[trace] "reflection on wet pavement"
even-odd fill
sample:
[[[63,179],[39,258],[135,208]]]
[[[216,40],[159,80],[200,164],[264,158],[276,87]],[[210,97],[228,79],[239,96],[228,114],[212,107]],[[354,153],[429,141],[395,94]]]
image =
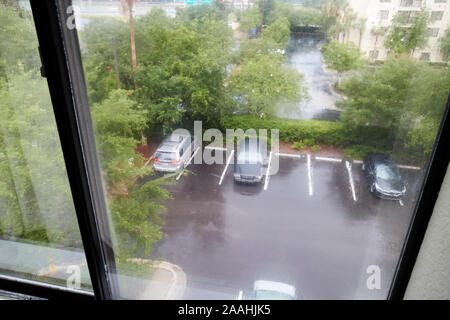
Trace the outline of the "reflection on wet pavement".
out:
[[[296,119],[309,119],[335,121],[339,121],[340,111],[335,105],[338,98],[331,92],[330,87],[336,80],[334,75],[323,70],[323,59],[320,50],[323,43],[322,39],[311,37],[291,37],[288,47],[288,64],[304,75],[310,98],[309,100],[300,104],[298,108],[297,112],[291,112],[284,110],[279,111],[278,116]]]

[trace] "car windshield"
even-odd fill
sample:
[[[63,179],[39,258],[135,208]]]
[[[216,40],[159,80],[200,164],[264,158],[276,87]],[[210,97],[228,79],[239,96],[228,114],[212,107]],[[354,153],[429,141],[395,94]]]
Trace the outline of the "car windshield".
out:
[[[383,180],[394,181],[400,180],[401,179],[399,174],[397,170],[394,168],[386,165],[382,165],[378,167],[376,171],[377,175],[377,177]]]
[[[161,161],[161,160],[164,161],[175,160],[176,158],[176,154],[173,152],[162,152],[160,151],[155,154],[155,158]]]
[[[293,297],[287,294],[278,292],[277,291],[261,290],[257,290],[255,294],[256,299],[265,300],[293,300]]]
[[[254,153],[246,152],[243,151],[239,153],[237,161],[238,164],[245,164],[243,163],[252,164],[258,164],[262,163],[262,158],[261,154],[257,153]]]

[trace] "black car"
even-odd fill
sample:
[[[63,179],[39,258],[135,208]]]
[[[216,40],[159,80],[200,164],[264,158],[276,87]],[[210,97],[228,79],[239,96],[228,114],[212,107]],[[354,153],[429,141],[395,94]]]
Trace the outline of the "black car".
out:
[[[406,193],[406,186],[394,161],[390,156],[379,153],[369,153],[365,158],[363,162],[362,168],[366,175],[369,185],[370,191],[380,198],[394,200],[400,200]]]
[[[236,182],[247,183],[259,183],[263,180],[263,176],[264,158],[262,152],[260,151],[259,144],[260,143],[258,139],[254,139],[245,138],[243,142],[238,146],[235,158],[234,173],[234,179]]]

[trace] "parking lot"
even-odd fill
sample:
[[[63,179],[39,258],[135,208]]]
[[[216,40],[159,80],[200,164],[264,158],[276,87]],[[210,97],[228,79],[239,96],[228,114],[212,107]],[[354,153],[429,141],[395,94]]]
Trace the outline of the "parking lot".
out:
[[[279,159],[279,172],[257,185],[243,185],[235,183],[233,177],[233,165],[189,165],[187,174],[179,176],[176,184],[167,187],[174,197],[166,205],[164,232],[166,236],[155,248],[151,258],[168,261],[181,267],[187,275],[186,299],[235,299],[240,291],[251,292],[254,280],[267,280],[283,282],[295,286],[300,299],[318,299],[385,298],[409,224],[415,203],[415,196],[422,180],[422,171],[413,167],[400,168],[402,175],[407,183],[408,193],[402,202],[377,199],[369,192],[361,168],[361,163],[309,155],[301,156],[285,154],[272,154]],[[366,271],[371,264],[381,268],[381,289],[369,290],[365,284],[369,275]]]

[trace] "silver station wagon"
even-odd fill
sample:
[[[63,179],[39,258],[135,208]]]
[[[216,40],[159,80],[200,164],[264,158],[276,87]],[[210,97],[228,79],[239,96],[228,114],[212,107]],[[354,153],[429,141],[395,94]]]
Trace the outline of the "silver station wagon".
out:
[[[171,134],[163,140],[157,149],[154,159],[154,167],[155,171],[164,172],[176,172],[184,168],[188,163],[193,153],[196,149],[197,145],[195,137],[189,134]]]

